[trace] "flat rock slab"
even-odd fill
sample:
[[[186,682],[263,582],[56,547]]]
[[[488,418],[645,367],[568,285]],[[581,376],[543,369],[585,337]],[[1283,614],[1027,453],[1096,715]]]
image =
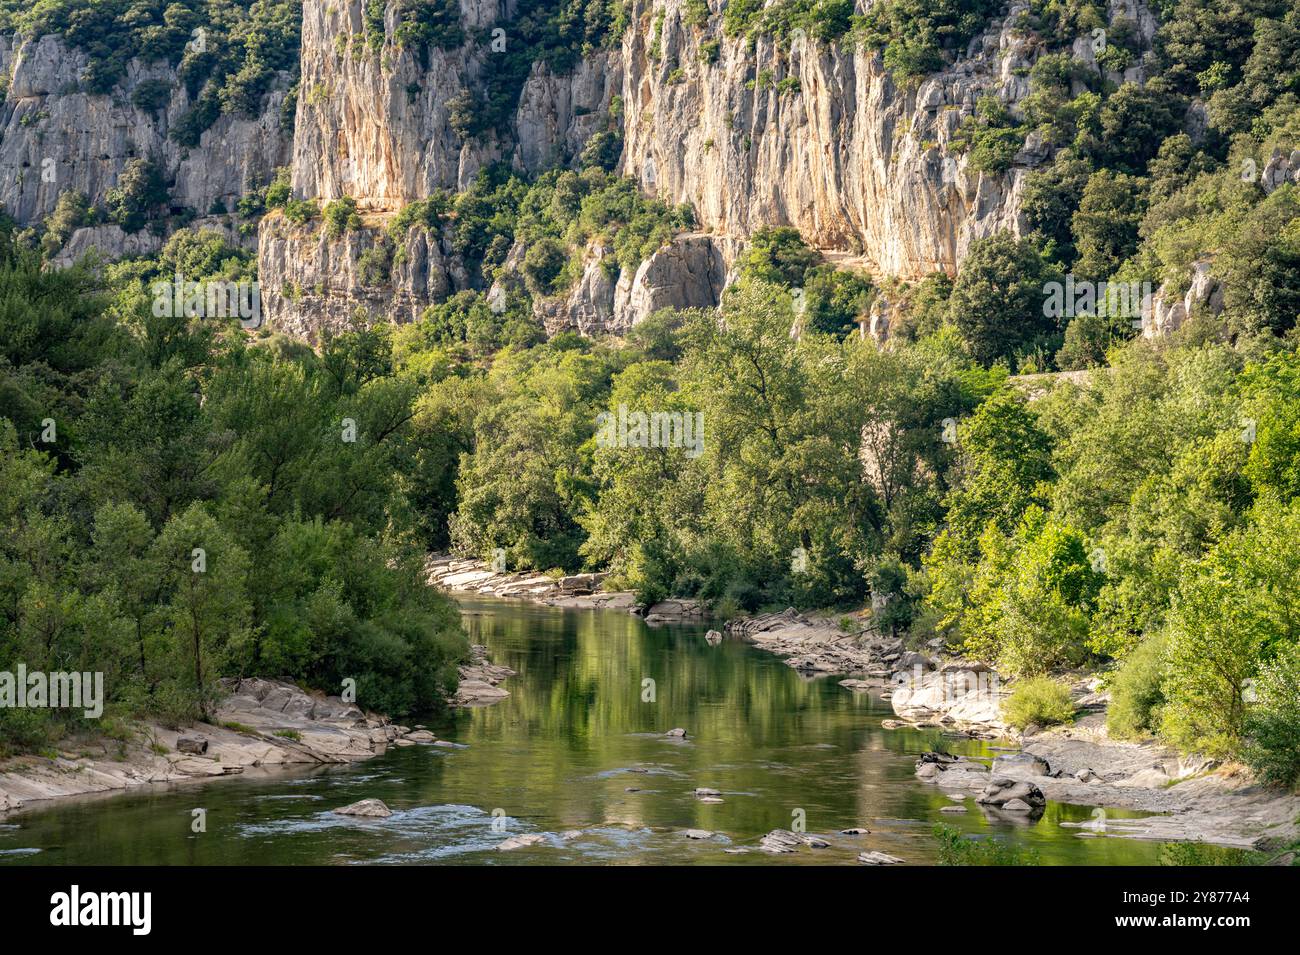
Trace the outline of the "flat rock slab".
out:
[[[887,865],[902,864],[905,860],[877,851],[860,853],[858,857],[858,862],[863,864],[872,865]]]
[[[500,851],[510,851],[521,848],[542,843],[545,837],[540,834],[525,834],[508,838],[495,848]]]

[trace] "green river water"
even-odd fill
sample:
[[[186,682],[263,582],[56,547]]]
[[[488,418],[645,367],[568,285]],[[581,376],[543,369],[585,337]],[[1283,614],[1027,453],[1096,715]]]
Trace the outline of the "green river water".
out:
[[[840,687],[837,678],[806,680],[775,657],[739,641],[707,645],[701,626],[651,628],[626,612],[561,610],[518,602],[461,598],[471,640],[488,645],[493,660],[519,671],[504,684],[511,696],[498,704],[423,721],[439,736],[465,748],[402,747],[369,761],[324,769],[247,774],[202,785],[180,785],[70,801],[0,821],[0,864],[555,864],[852,864],[862,850],[880,850],[917,864],[937,861],[932,827],[939,821],[972,835],[1015,840],[1036,850],[1043,864],[1152,864],[1158,860],[1158,844],[1084,835],[1060,823],[1089,820],[1091,808],[1053,803],[1033,821],[987,814],[968,799],[966,815],[940,814],[952,801],[913,774],[916,755],[937,746],[974,756],[995,756],[994,744],[943,738],[938,731],[882,730],[881,720],[893,716],[886,701]],[[770,829],[791,828],[798,819],[833,846],[783,855],[726,853],[727,848],[752,847]],[[385,820],[334,816],[329,810],[368,796],[383,799],[395,813]],[[543,843],[509,852],[494,849],[506,836],[543,833]],[[697,786],[722,791],[721,804],[702,804],[692,793]],[[194,808],[206,809],[207,832],[190,831]],[[686,839],[687,827],[715,832],[709,841]],[[674,726],[688,730],[685,742],[663,737]],[[643,701],[645,679],[654,680],[654,701]],[[868,836],[839,835],[849,827],[867,827]]]

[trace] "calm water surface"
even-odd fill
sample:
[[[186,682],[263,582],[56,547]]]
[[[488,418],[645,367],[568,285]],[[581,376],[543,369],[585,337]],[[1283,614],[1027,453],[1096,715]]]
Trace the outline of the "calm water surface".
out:
[[[405,747],[364,763],[315,770],[241,776],[200,786],[176,786],[71,802],[0,822],[0,864],[346,864],[350,863],[539,864],[573,863],[847,864],[863,849],[884,851],[916,864],[936,861],[932,826],[940,821],[973,835],[1010,839],[1036,849],[1045,864],[1153,864],[1159,845],[1117,838],[1083,837],[1060,822],[1089,820],[1091,807],[1052,804],[1034,821],[987,814],[968,799],[965,815],[940,814],[952,801],[912,775],[917,754],[935,748],[990,758],[998,752],[991,744],[945,738],[937,731],[881,730],[890,706],[873,695],[850,693],[833,679],[806,680],[771,655],[731,639],[711,648],[699,626],[651,628],[624,612],[558,610],[524,603],[461,599],[471,638],[519,673],[504,683],[512,695],[500,704],[423,721],[439,736],[465,748]],[[768,830],[790,827],[801,812],[808,832],[824,835],[833,847],[779,856],[724,851],[754,845]],[[383,799],[396,813],[386,820],[364,820],[332,815],[331,809],[368,796]],[[544,843],[504,854],[494,849],[506,836],[525,833],[544,834]],[[698,786],[722,791],[721,804],[702,804],[691,792]],[[207,810],[207,832],[191,833],[192,809]],[[711,830],[711,841],[687,840],[685,828]],[[688,730],[685,742],[662,736],[676,726]],[[863,837],[837,835],[850,826],[870,829]],[[653,680],[653,702],[644,701],[647,680]]]

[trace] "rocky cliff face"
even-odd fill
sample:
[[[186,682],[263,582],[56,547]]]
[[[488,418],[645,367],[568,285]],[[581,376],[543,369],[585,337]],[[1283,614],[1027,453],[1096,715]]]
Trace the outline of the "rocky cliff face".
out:
[[[512,120],[501,129],[465,140],[453,126],[455,97],[463,90],[482,91],[494,54],[482,28],[511,21],[511,0],[460,0],[467,41],[456,49],[406,50],[395,43],[397,8],[388,9],[384,42],[371,46],[363,20],[365,0],[304,0],[300,88],[292,140],[278,123],[289,76],[266,99],[258,118],[221,118],[193,151],[179,148],[166,135],[190,104],[168,67],[133,63],[120,89],[108,97],[72,92],[86,56],[52,39],[0,38],[0,64],[11,79],[0,121],[0,201],[24,224],[48,216],[61,192],[74,188],[99,202],[133,156],[154,156],[167,168],[176,202],[204,213],[218,200],[228,205],[288,163],[295,195],[324,202],[348,195],[375,222],[438,189],[463,190],[486,164],[502,160],[529,174],[573,162],[592,135],[606,126],[615,95],[622,99],[623,171],[660,200],[693,207],[702,234],[677,240],[634,270],[610,273],[607,250],[591,249],[580,283],[559,298],[536,305],[549,330],[622,331],[658,307],[716,304],[736,249],[758,228],[795,225],[812,245],[850,255],[879,273],[914,278],[939,269],[954,273],[973,240],[1004,230],[1020,231],[1019,199],[1025,176],[1048,152],[1029,146],[1004,173],[979,172],[953,145],[953,135],[981,97],[991,93],[1016,112],[1042,41],[1010,27],[1019,0],[946,71],[906,85],[895,81],[874,51],[798,38],[794,42],[723,37],[719,0],[702,26],[688,23],[684,0],[634,0],[621,48],[591,53],[566,75],[537,63],[524,85]],[[339,323],[359,306],[404,321],[469,281],[444,238],[419,233],[384,285],[365,284],[363,274],[382,243],[382,222],[333,240],[272,215],[263,222],[258,253],[265,312],[274,324],[305,335]],[[131,105],[133,91],[152,78],[173,84],[171,100],[156,112]],[[106,256],[141,250],[108,231],[81,236],[81,243],[107,242]],[[716,58],[701,50],[719,40]]]
[[[175,204],[205,215],[217,200],[229,207],[252,187],[268,182],[277,166],[288,162],[290,137],[280,124],[281,107],[290,82],[287,74],[280,75],[256,118],[222,117],[204,133],[197,148],[185,149],[167,137],[170,131],[192,105],[174,70],[164,65],[131,61],[124,81],[108,97],[78,91],[78,78],[86,68],[87,53],[69,48],[53,35],[34,39],[0,36],[0,67],[8,81],[8,93],[0,107],[0,205],[21,224],[37,223],[52,212],[61,192],[78,191],[101,204],[130,158],[152,158],[164,168]],[[132,104],[132,95],[146,81],[164,81],[172,88],[168,102],[158,110],[143,109]],[[99,249],[106,256],[128,254],[134,247],[129,243]],[[114,234],[106,233],[98,238],[110,243]]]
[[[704,234],[681,234],[648,257],[634,270],[618,268],[611,248],[595,242],[586,249],[581,277],[567,294],[549,299],[534,299],[533,314],[551,336],[571,329],[585,335],[622,334],[660,309],[717,307],[728,280],[728,265],[723,248],[715,236]],[[493,286],[492,295],[506,288],[510,280],[502,278]]]
[[[453,128],[451,102],[461,90],[480,89],[497,53],[471,36],[463,46],[449,50],[428,48],[426,58],[395,43],[397,7],[386,11],[387,40],[377,49],[367,49],[362,20],[366,0],[306,0],[303,9],[301,87],[293,149],[292,179],[296,195],[328,200],[349,194],[364,208],[392,209],[427,196],[436,189],[464,190],[484,165],[503,159],[530,173],[570,162],[605,119],[611,98],[621,81],[618,58],[596,52],[568,75],[556,74],[543,64],[536,64],[522,91],[512,128],[465,141]],[[497,22],[508,22],[508,4],[502,0],[461,0],[462,21],[468,34]]]
[[[495,52],[472,36],[480,28],[505,21],[512,11],[496,0],[461,0],[461,14],[469,40],[456,50],[428,49],[427,59],[394,43],[396,7],[386,11],[386,40],[377,50],[366,47],[362,17],[365,0],[306,0],[303,11],[301,84],[292,150],[291,178],[296,196],[325,202],[350,195],[368,215],[367,227],[334,240],[324,238],[317,223],[295,229],[278,216],[265,219],[259,239],[259,267],[264,312],[275,326],[310,337],[347,321],[359,306],[399,321],[416,320],[424,307],[468,286],[468,274],[446,239],[413,228],[404,247],[397,242],[391,281],[380,285],[362,282],[362,257],[372,253],[391,214],[439,189],[464,190],[486,164],[503,160],[530,174],[575,161],[591,135],[606,124],[611,99],[622,83],[618,56],[599,51],[579,64],[571,74],[558,74],[539,62],[526,80],[510,127],[465,140],[453,128],[450,102],[461,90],[481,88]]]
[[[958,64],[913,86],[900,86],[885,69],[877,53],[797,39],[788,48],[769,38],[757,38],[751,53],[740,39],[723,38],[717,15],[703,29],[686,23],[684,0],[635,0],[636,27],[624,41],[625,171],[669,203],[691,203],[705,229],[739,237],[768,225],[793,225],[816,247],[859,250],[880,271],[912,279],[941,268],[953,273],[973,239],[1019,227],[1019,193],[1027,170],[1036,157],[1024,154],[1007,174],[981,174],[946,146],[980,97],[991,92],[1013,108],[1030,91],[1025,69],[1037,53],[1036,42],[999,23],[973,43]],[[701,43],[722,39],[715,63],[701,63]],[[1027,5],[1014,2],[1009,14]]]
[[[296,226],[276,212],[264,218],[259,233],[258,261],[263,313],[271,327],[315,342],[324,330],[337,331],[347,326],[360,308],[370,317],[385,316],[396,322],[416,321],[426,306],[468,286],[468,275],[446,238],[420,226],[412,227],[395,242],[388,237],[388,217],[370,217],[365,227],[331,239],[318,221]]]

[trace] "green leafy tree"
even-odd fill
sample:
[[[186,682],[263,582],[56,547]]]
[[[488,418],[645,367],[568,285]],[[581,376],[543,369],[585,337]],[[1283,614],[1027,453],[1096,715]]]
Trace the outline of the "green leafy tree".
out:
[[[1034,339],[1057,331],[1056,320],[1045,315],[1046,283],[1056,278],[1031,239],[1016,239],[1006,232],[973,243],[956,281],[949,302],[951,320],[962,334],[976,360],[987,365],[1001,359],[1009,359]]]

